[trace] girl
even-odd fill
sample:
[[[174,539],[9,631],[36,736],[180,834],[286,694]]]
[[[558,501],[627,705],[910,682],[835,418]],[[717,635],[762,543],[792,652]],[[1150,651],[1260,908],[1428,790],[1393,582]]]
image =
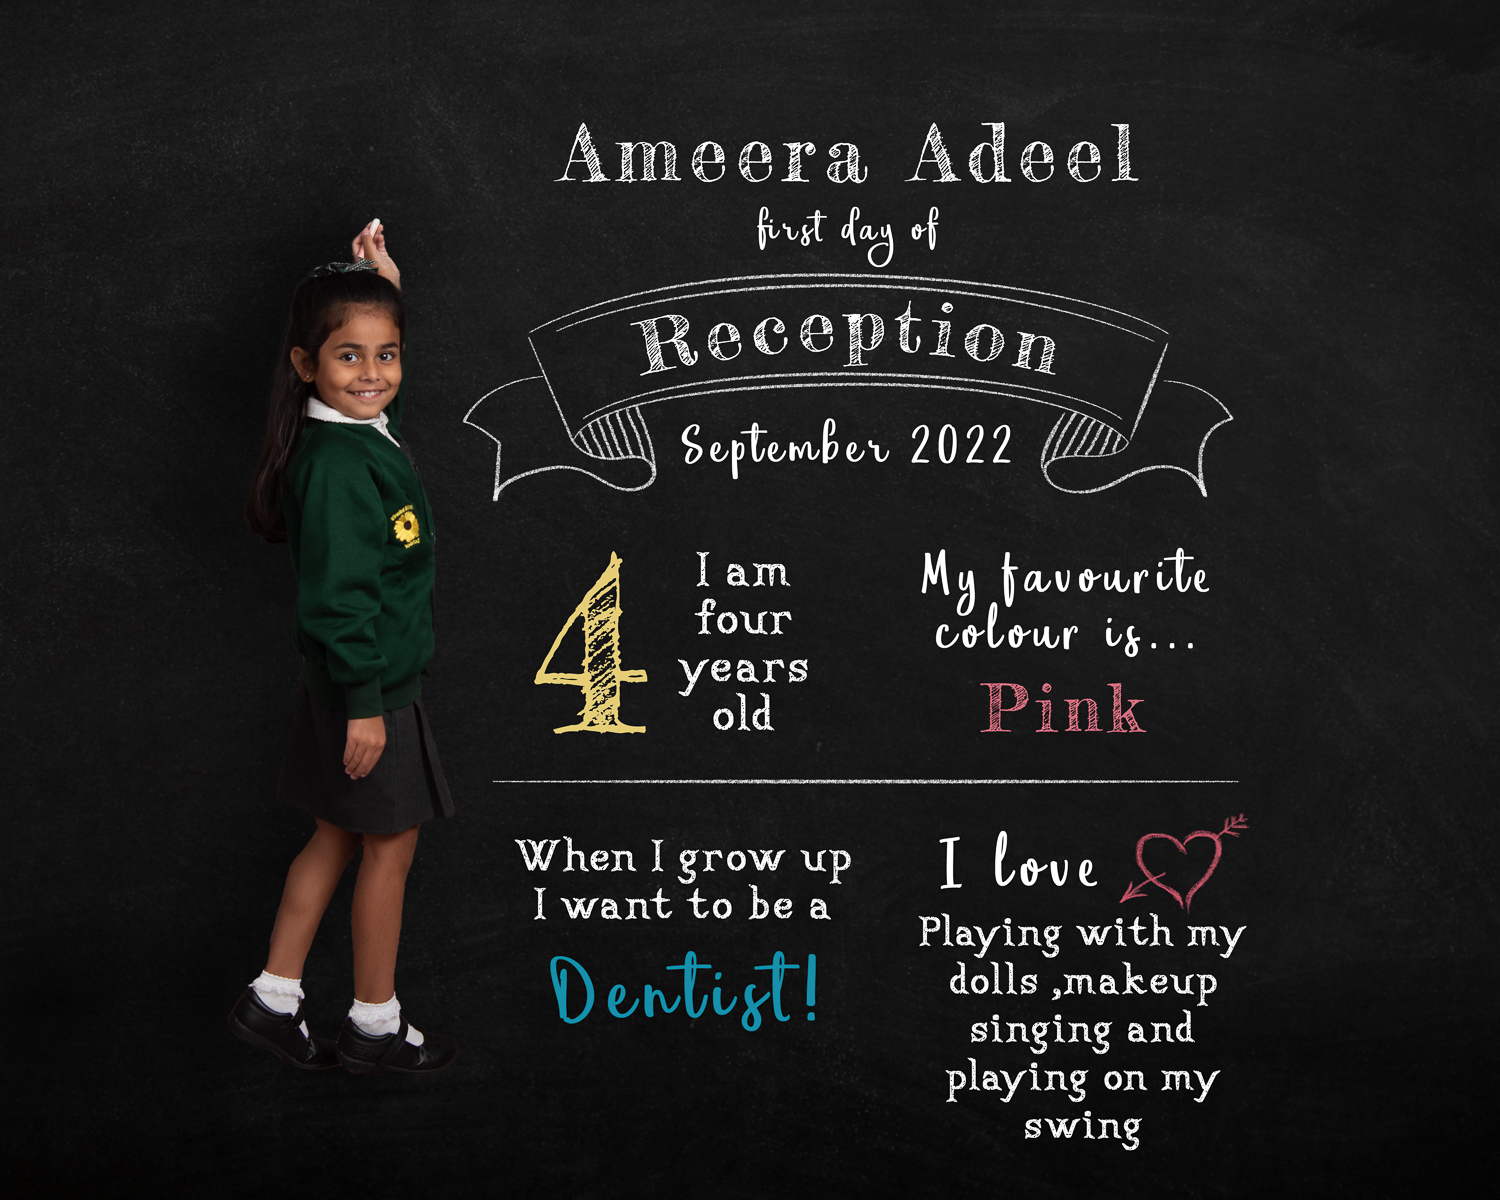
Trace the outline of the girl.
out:
[[[449,1066],[458,1052],[453,1038],[416,1031],[402,1015],[393,984],[405,884],[421,821],[454,812],[421,699],[421,678],[433,651],[433,529],[428,503],[410,453],[398,437],[405,313],[396,270],[377,219],[353,240],[354,263],[319,267],[297,285],[270,407],[268,433],[245,514],[253,530],[267,541],[287,541],[298,583],[293,639],[303,658],[302,682],[280,782],[280,796],[314,816],[317,830],[289,868],[265,967],[228,1015],[231,1032],[300,1069],[343,1066],[357,1073],[428,1072]],[[302,965],[336,885],[352,856],[363,848],[353,899],[354,1002],[336,1042],[310,1034],[300,1006]]]

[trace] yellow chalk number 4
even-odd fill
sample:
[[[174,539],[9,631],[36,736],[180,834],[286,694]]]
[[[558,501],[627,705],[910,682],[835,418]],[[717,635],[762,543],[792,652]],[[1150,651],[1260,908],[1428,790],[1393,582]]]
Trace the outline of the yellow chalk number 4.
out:
[[[619,718],[620,684],[646,682],[645,670],[623,670],[620,665],[619,630],[621,613],[619,572],[623,561],[612,551],[608,567],[588,591],[558,633],[535,677],[535,684],[560,684],[583,689],[584,699],[578,723],[553,729],[557,734],[579,731],[625,733],[644,732],[646,727],[623,724]],[[552,660],[566,634],[580,620],[584,642],[582,670],[576,673],[551,671]]]

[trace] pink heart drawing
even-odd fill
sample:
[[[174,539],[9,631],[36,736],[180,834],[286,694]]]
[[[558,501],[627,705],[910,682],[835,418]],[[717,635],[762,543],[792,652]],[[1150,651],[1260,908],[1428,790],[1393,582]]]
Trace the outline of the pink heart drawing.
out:
[[[1191,832],[1183,841],[1164,833],[1150,833],[1140,838],[1136,848],[1136,862],[1149,881],[1170,894],[1185,911],[1189,911],[1193,897],[1212,875],[1222,855],[1222,843],[1219,835],[1205,830]],[[1177,890],[1161,881],[1161,872],[1154,872],[1146,867],[1143,857],[1144,849],[1148,842],[1158,839],[1168,841],[1181,853],[1185,855],[1187,843],[1198,838],[1208,838],[1214,845],[1213,859],[1201,877],[1189,888],[1185,897]]]

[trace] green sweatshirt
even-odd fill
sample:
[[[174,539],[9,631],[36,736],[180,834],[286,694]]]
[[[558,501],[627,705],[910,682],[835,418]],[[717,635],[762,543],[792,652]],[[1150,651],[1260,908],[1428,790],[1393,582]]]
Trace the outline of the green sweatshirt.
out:
[[[420,480],[402,450],[373,426],[309,420],[285,471],[283,500],[289,547],[298,582],[293,641],[304,660],[303,677],[312,698],[327,707],[346,710],[349,718],[369,717],[413,702],[421,692],[421,674],[434,652],[433,617],[434,537],[429,506]],[[400,395],[387,410],[390,432],[398,437]]]

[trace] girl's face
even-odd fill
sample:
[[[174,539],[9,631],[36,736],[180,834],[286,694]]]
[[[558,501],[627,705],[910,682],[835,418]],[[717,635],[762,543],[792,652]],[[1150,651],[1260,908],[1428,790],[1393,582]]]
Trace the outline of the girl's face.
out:
[[[292,363],[304,380],[312,383],[319,399],[344,415],[363,420],[375,418],[396,396],[402,377],[400,332],[389,316],[376,310],[357,311],[329,336],[315,358],[299,347],[291,350]]]

